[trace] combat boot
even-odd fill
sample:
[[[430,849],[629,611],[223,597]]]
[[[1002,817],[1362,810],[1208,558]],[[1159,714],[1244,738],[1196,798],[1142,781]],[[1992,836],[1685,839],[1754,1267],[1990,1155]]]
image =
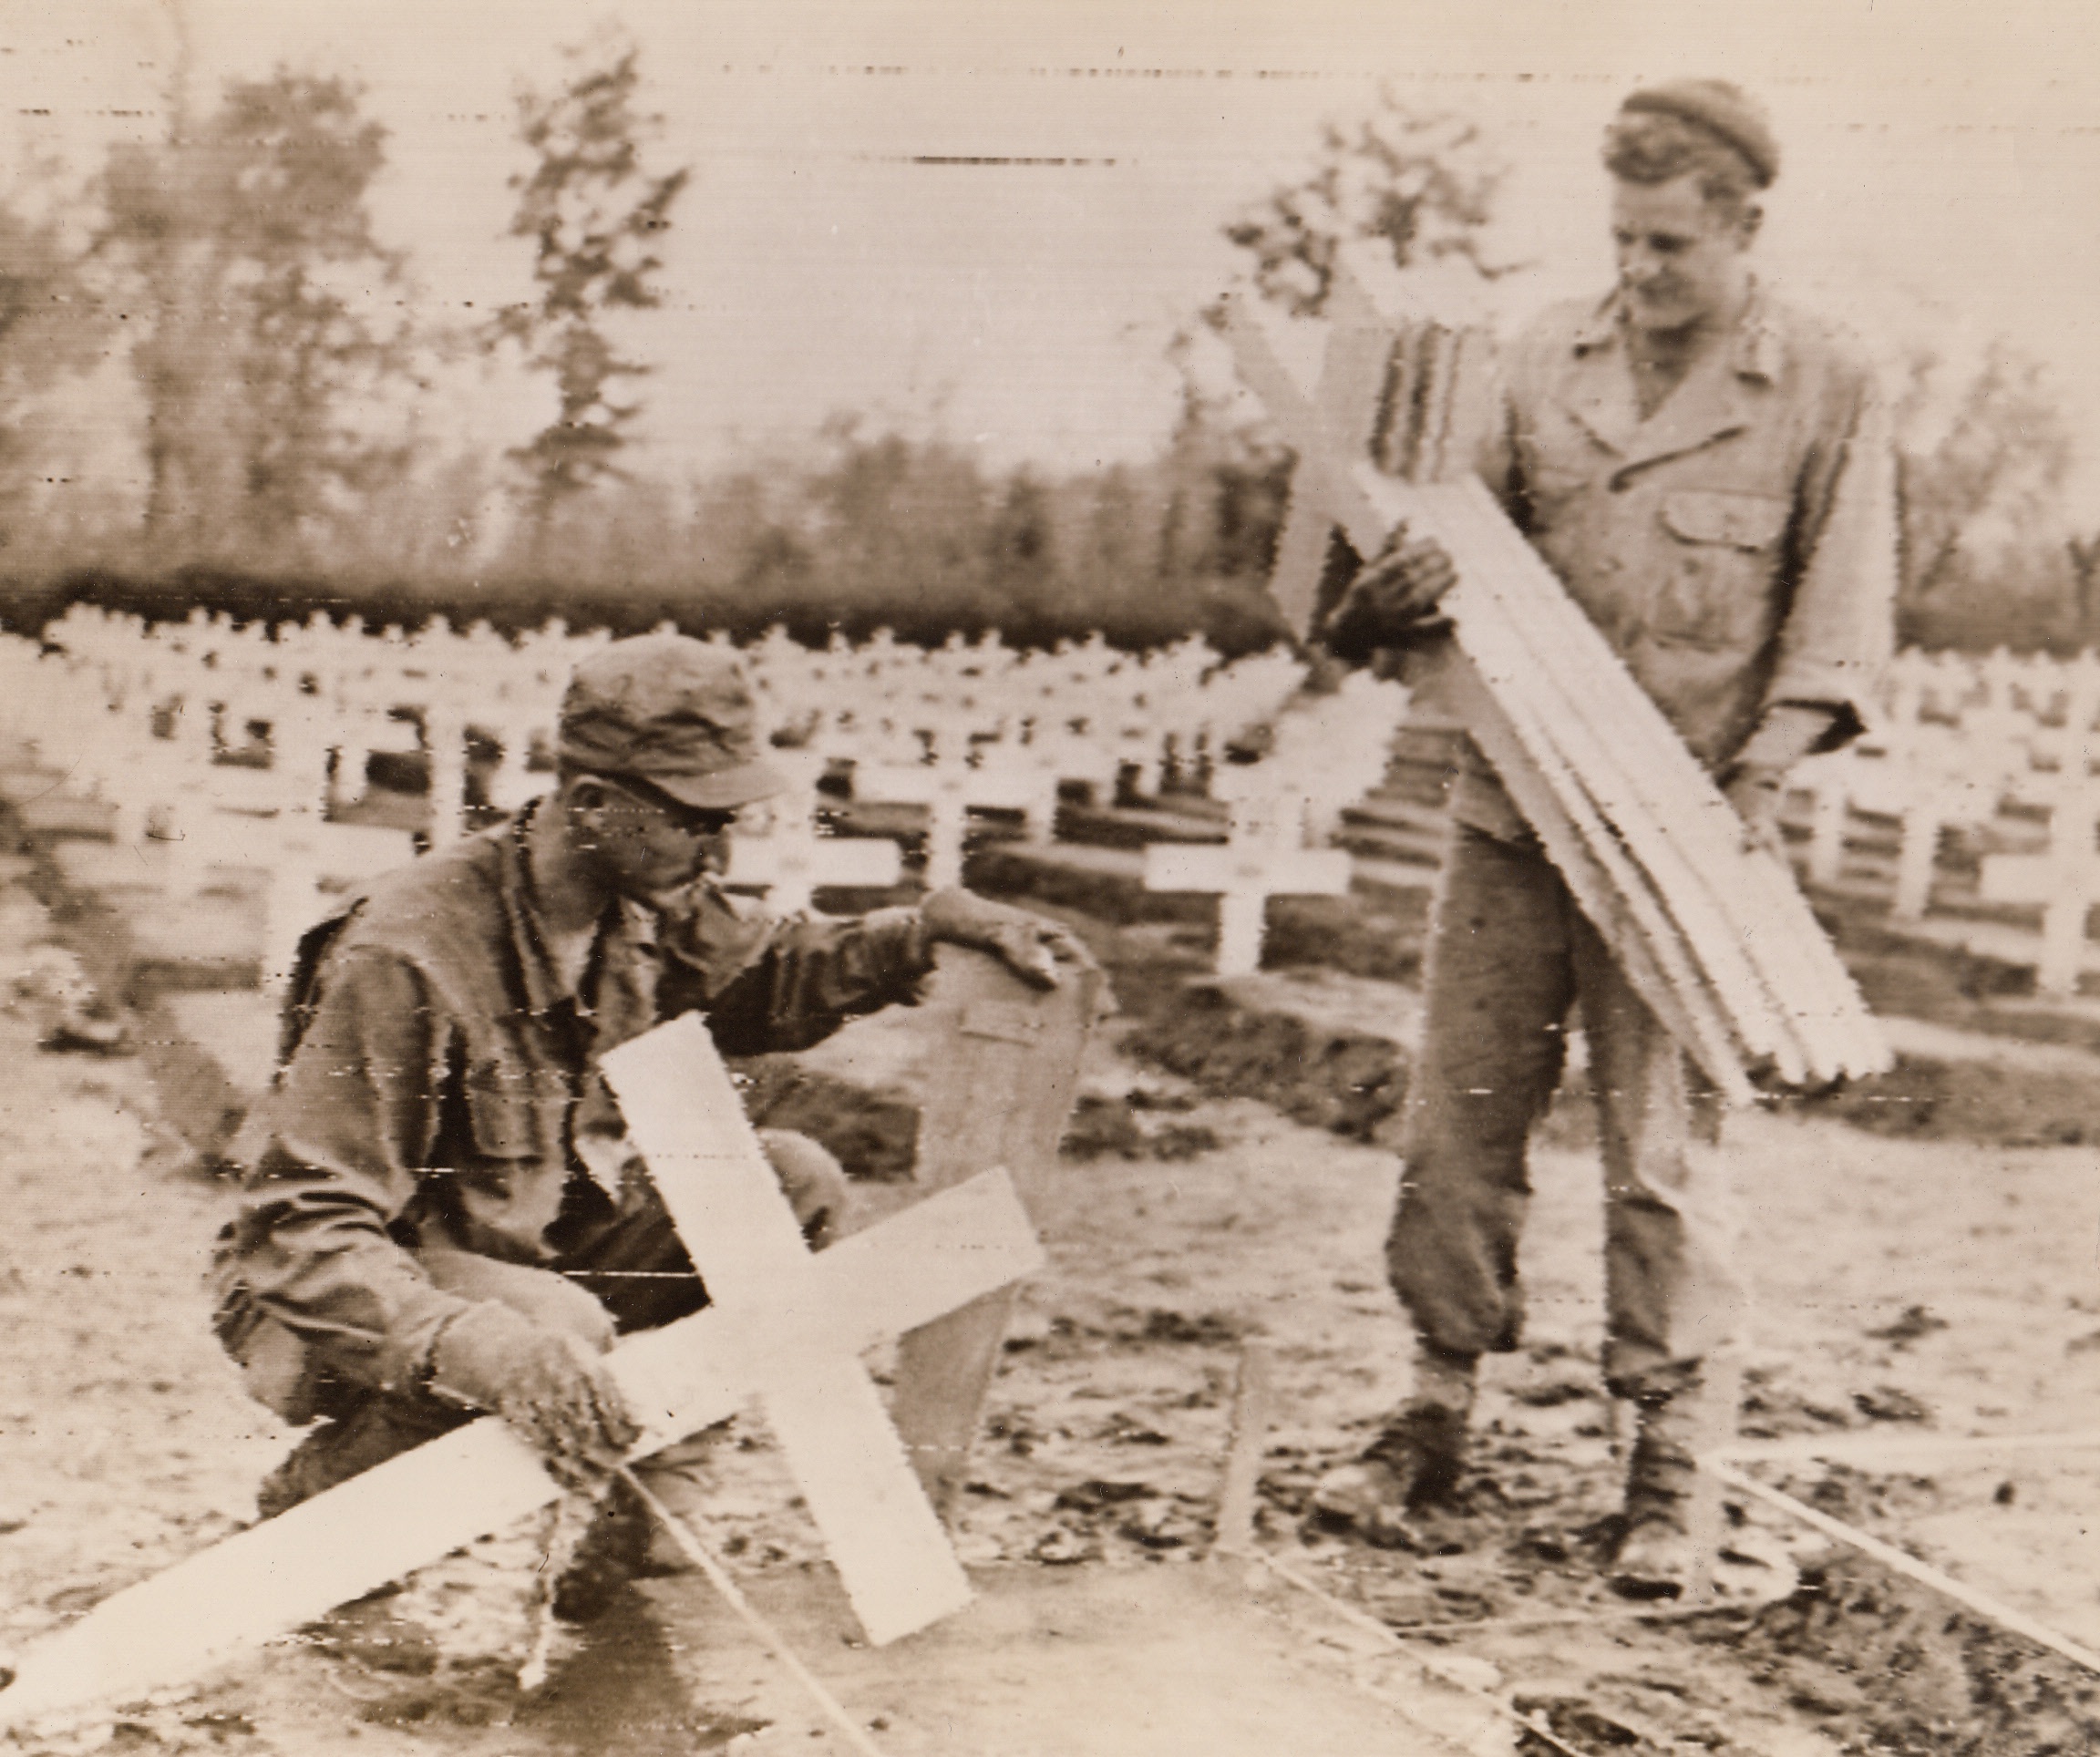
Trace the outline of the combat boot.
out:
[[[646,1506],[625,1483],[614,1478],[592,1513],[584,1531],[563,1562],[551,1587],[551,1608],[555,1618],[571,1624],[591,1623],[604,1616],[645,1567],[654,1523]]]
[[[1415,1546],[1409,1517],[1430,1505],[1449,1501],[1461,1474],[1476,1381],[1476,1357],[1446,1354],[1419,1341],[1415,1348],[1414,1390],[1396,1415],[1356,1460],[1326,1472],[1313,1490],[1312,1507],[1323,1521],[1352,1529],[1376,1547],[1408,1548]]]
[[[660,1450],[636,1467],[637,1476],[674,1517],[695,1526],[703,1526],[705,1509],[721,1496],[720,1471],[725,1453],[734,1451],[739,1437],[734,1416]],[[644,1577],[673,1576],[692,1571],[695,1566],[670,1533],[658,1526],[648,1546],[641,1570]]]
[[[1640,1599],[1678,1598],[1690,1589],[1700,1559],[1692,1513],[1697,1480],[1696,1448],[1700,1443],[1704,1413],[1702,1388],[1693,1383],[1666,1397],[1642,1401],[1629,1468],[1623,1514],[1624,1531],[1616,1551],[1610,1584],[1621,1596]]]

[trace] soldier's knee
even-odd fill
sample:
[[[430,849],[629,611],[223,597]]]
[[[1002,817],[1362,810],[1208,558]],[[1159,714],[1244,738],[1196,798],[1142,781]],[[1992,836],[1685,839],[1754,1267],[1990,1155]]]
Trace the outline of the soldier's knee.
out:
[[[776,1176],[811,1248],[820,1250],[836,1238],[842,1224],[848,1198],[848,1181],[839,1160],[816,1139],[796,1131],[763,1128],[757,1132]]]

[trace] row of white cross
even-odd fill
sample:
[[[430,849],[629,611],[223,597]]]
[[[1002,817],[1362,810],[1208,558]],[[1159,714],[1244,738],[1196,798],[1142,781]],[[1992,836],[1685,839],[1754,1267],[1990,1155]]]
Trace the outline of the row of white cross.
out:
[[[895,839],[829,835],[825,776],[849,764],[855,799],[922,807],[929,886],[958,882],[971,813],[993,807],[1019,815],[1030,840],[1052,839],[1061,786],[1078,782],[1101,796],[1123,775],[1150,795],[1172,766],[1203,766],[1229,811],[1226,844],[1156,846],[1146,857],[1147,885],[1219,896],[1220,973],[1258,965],[1266,900],[1276,894],[1337,894],[1350,884],[1349,858],[1325,845],[1334,814],[1374,785],[1404,698],[1388,686],[1293,702],[1302,667],[1274,652],[1229,664],[1199,641],[1138,657],[1094,641],[1048,652],[1019,652],[993,638],[926,651],[888,639],[810,650],[777,632],[745,652],[767,721],[794,744],[775,753],[791,788],[740,826],[730,878],[785,911],[807,907],[818,888],[893,885],[901,868]],[[268,970],[281,974],[321,891],[357,883],[411,857],[411,833],[355,820],[374,756],[415,757],[428,772],[423,846],[448,841],[474,820],[469,802],[508,811],[546,786],[545,758],[561,688],[577,658],[611,637],[551,625],[507,640],[483,625],[456,632],[439,622],[414,634],[320,621],[271,629],[202,614],[160,626],[77,606],[37,643],[14,640],[0,649],[12,727],[116,807],[116,835],[178,885],[203,886],[229,860],[268,873]],[[1807,862],[1813,879],[1837,881],[1855,810],[1897,820],[1894,915],[1913,921],[1928,913],[1943,835],[1992,824],[2008,805],[2048,815],[2043,850],[1987,856],[1982,899],[2043,909],[2033,963],[2045,991],[2074,992],[2090,957],[2085,922],[2100,896],[2100,658],[1906,652],[1896,660],[1869,737],[1799,769],[1796,786],[1812,798]],[[1218,760],[1230,737],[1255,723],[1280,728],[1263,760],[1244,765]]]
[[[1157,790],[1169,767],[1210,769],[1231,804],[1227,848],[1185,849],[1148,874],[1156,888],[1219,892],[1224,921],[1220,970],[1251,969],[1259,958],[1261,909],[1271,893],[1346,889],[1349,858],[1318,847],[1339,811],[1377,781],[1405,694],[1367,679],[1282,713],[1303,682],[1299,662],[1277,652],[1227,663],[1199,641],[1136,656],[1095,641],[1046,652],[1018,652],[992,639],[925,652],[888,639],[810,650],[776,633],[744,652],[790,788],[740,823],[727,878],[784,911],[807,907],[818,887],[887,887],[900,877],[899,842],[885,837],[833,837],[820,782],[848,765],[854,800],[922,807],[929,887],[959,883],[970,813],[989,808],[1018,814],[1030,840],[1053,838],[1061,787],[1076,781],[1101,796],[1127,776],[1142,794]],[[439,622],[411,634],[319,620],[269,628],[205,614],[157,625],[76,605],[37,642],[0,642],[0,689],[10,730],[115,807],[115,835],[173,886],[202,889],[229,862],[268,874],[267,973],[281,979],[324,891],[355,884],[411,857],[418,838],[409,829],[357,822],[375,758],[414,759],[428,775],[419,843],[436,847],[467,832],[479,807],[509,811],[543,787],[561,688],[576,660],[610,637],[551,625],[510,641],[482,624],[458,633]],[[1221,753],[1234,736],[1257,723],[1280,728],[1260,762],[1227,765]]]
[[[2085,932],[2088,912],[2100,899],[2100,654],[2088,652],[2063,661],[2047,654],[1927,652],[1914,650],[1899,655],[1889,669],[1876,724],[1860,743],[1804,764],[1795,776],[1796,787],[1812,796],[1807,862],[1810,878],[1829,885],[1840,878],[1851,816],[1856,810],[1895,820],[1899,828],[1891,913],[1899,922],[1919,922],[1930,909],[1942,837],[1950,831],[1988,828],[2008,807],[2047,815],[2046,843],[2039,852],[1989,853],[1982,860],[1981,896],[1983,901],[2042,907],[2043,925],[2033,959],[2041,988],[2052,993],[2074,993],[2091,957]]]

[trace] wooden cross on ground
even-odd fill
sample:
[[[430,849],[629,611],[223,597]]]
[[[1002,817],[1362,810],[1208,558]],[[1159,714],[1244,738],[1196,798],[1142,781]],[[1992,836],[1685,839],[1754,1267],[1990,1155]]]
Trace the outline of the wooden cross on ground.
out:
[[[630,1457],[641,1458],[760,1401],[767,1410],[871,1641],[892,1641],[959,1608],[969,1587],[857,1356],[880,1341],[948,1320],[919,1354],[914,1424],[953,1433],[959,1401],[980,1396],[998,1341],[984,1346],[985,1314],[1003,1320],[999,1291],[1040,1266],[1043,1253],[1004,1171],[987,1170],[810,1257],[700,1019],[689,1014],[620,1048],[603,1064],[715,1303],[689,1318],[624,1339],[606,1359],[644,1433]],[[98,1702],[129,1700],[183,1680],[530,1514],[560,1494],[533,1449],[501,1421],[485,1417],[396,1458],[114,1596],[28,1655],[0,1699],[0,1726],[26,1726]],[[1014,1096],[1020,1110],[1060,1127],[1072,1071],[1055,1057],[1029,1057],[1063,1099],[1021,1079]]]
[[[902,860],[898,844],[888,837],[842,837],[830,834],[823,821],[823,803],[817,787],[829,758],[818,752],[772,750],[766,760],[783,774],[789,786],[765,804],[770,827],[762,834],[746,832],[741,817],[733,837],[724,883],[735,889],[763,889],[767,910],[788,915],[809,909],[816,891],[822,887],[883,888],[898,883]]]
[[[2051,994],[2075,994],[2090,948],[2086,930],[2090,911],[2100,899],[2100,785],[2084,776],[2062,786],[2052,805],[2047,851],[2039,854],[1987,856],[1982,864],[1981,892],[1986,901],[2043,906],[2042,941],[2036,962],[2037,985]]]
[[[1230,332],[1241,373],[1299,456],[1272,591],[1287,617],[1302,631],[1312,616],[1334,527],[1364,556],[1377,555],[1398,526],[1437,539],[1457,562],[1461,582],[1446,601],[1457,634],[1443,688],[1637,992],[1730,1101],[1752,1104],[1761,1073],[1795,1084],[1884,1070],[1893,1061],[1889,1048],[1780,860],[1745,843],[1740,822],[1656,706],[1468,468],[1463,438],[1484,403],[1487,375],[1467,366],[1485,353],[1486,336],[1462,312],[1379,311],[1346,251],[1332,283],[1326,359],[1316,386],[1302,384],[1262,312],[1240,302]]]

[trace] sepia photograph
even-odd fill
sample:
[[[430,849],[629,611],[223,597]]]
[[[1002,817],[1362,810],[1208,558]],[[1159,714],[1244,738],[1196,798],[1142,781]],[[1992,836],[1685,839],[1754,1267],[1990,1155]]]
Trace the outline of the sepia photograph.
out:
[[[759,1757],[787,1752],[880,1757],[2070,1757],[2100,1751],[2100,31],[2072,0],[94,0],[72,9],[0,0],[0,1747],[30,1757]]]

